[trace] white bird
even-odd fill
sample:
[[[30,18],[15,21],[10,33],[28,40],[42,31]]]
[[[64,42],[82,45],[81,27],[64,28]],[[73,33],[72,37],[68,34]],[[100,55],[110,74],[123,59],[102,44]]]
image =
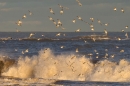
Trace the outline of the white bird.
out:
[[[116,11],[117,11],[117,10],[116,6],[113,10]]]
[[[56,24],[57,29],[59,27],[61,26],[58,24]]]
[[[64,48],[66,46],[62,46],[59,48]]]
[[[125,26],[126,29],[128,29],[128,26]]]
[[[61,16],[63,13],[63,7],[60,11]]]
[[[94,18],[90,18],[91,21],[94,22]]]
[[[32,16],[32,12],[28,10],[30,16],[31,14]]]
[[[77,47],[75,52],[79,52]]]
[[[79,16],[77,16],[79,20],[83,21],[81,17]]]
[[[112,56],[111,54],[111,58],[114,58],[115,57],[114,53]]]
[[[89,24],[91,28],[94,28],[93,24]]]
[[[60,8],[63,8],[63,6],[62,6],[59,4],[58,4]]]
[[[58,4],[60,8],[65,9],[70,9],[67,7],[63,7],[62,5]]]
[[[56,33],[56,36],[60,36],[61,34],[62,33],[58,33],[57,35]]]
[[[74,32],[80,32],[81,29],[78,29]]]
[[[104,30],[105,34],[106,36],[107,34],[108,33],[106,29]]]
[[[125,51],[123,49],[119,51],[122,53]]]
[[[55,25],[58,24],[54,21],[56,20],[52,20]]]
[[[126,32],[125,36],[128,38],[128,34]]]
[[[21,20],[17,20],[19,21],[15,23],[19,26],[23,25],[22,24],[22,21]]]
[[[18,51],[16,48],[15,51]]]
[[[91,30],[94,31],[94,28],[92,26]]]
[[[97,19],[99,24],[102,25],[101,21]]]
[[[36,35],[34,33],[30,33],[29,38],[30,38],[34,35]]]
[[[107,26],[110,24],[108,23],[103,24],[106,26]]]
[[[51,7],[50,9],[50,13],[55,14],[53,10],[52,9]]]
[[[117,38],[120,42],[121,38],[120,37]]]
[[[119,48],[117,45],[116,48]]]
[[[63,27],[60,28],[63,30],[65,30],[65,28]]]
[[[29,52],[28,48],[27,50],[26,48],[25,52]]]
[[[123,28],[121,31],[124,32]]]
[[[26,18],[26,14],[24,14],[22,18],[22,19]]]
[[[96,39],[94,38],[91,39],[95,42]]]
[[[23,50],[22,53],[23,54],[25,54]]]
[[[86,42],[88,41],[84,40],[85,43],[88,43]]]
[[[74,19],[71,21],[74,23],[77,21]]]
[[[57,21],[58,25],[62,26],[62,24],[60,20],[58,19],[57,18],[58,23]]]
[[[16,27],[16,32],[21,32],[17,29]]]
[[[77,1],[79,6],[83,6],[82,5],[79,0],[75,0]]]
[[[81,6],[83,5],[79,2],[78,5]]]
[[[51,20],[52,22],[53,18],[49,16],[48,15],[49,19],[50,20]]]
[[[124,9],[122,8],[121,7],[121,12],[125,13],[124,12]]]

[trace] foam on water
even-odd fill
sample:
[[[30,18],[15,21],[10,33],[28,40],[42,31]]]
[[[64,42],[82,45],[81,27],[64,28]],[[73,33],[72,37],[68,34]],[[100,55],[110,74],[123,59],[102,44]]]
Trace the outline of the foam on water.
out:
[[[48,48],[40,51],[38,56],[28,57],[20,57],[17,62],[13,65],[6,71],[2,73],[2,76],[11,76],[19,78],[39,78],[50,79],[61,80],[65,80],[84,81],[102,81],[119,82],[126,82],[130,81],[130,64],[129,59],[122,59],[118,62],[113,62],[109,60],[103,60],[96,62],[98,63],[93,63],[91,59],[84,56],[78,56],[74,54],[64,55],[54,55],[52,50]]]

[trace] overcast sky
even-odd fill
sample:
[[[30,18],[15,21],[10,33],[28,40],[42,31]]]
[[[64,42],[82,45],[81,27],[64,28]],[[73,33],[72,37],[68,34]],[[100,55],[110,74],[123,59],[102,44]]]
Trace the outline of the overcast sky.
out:
[[[28,32],[26,31],[34,32],[32,31],[51,32],[73,32],[78,29],[81,29],[82,32],[91,32],[91,29],[89,25],[82,21],[78,20],[77,16],[83,17],[82,18],[82,19],[90,24],[91,23],[94,25],[94,31],[97,32],[101,32],[105,30],[113,32],[111,31],[121,32],[122,29],[126,31],[130,31],[130,27],[127,29],[126,30],[125,26],[130,26],[130,4],[130,0],[79,0],[82,4],[82,6],[79,6],[77,1],[75,0],[0,0],[0,31],[3,32],[15,32],[16,30],[16,28],[22,32]],[[53,22],[49,20],[48,16],[52,17],[56,22],[58,18],[59,19],[60,19],[63,25],[61,26],[65,28],[66,29],[57,28],[53,23]],[[61,6],[66,7],[70,9],[64,9],[64,12],[62,16],[60,13],[60,8],[58,5],[58,4],[63,5]],[[22,26],[17,26],[19,25],[15,24],[19,19],[23,22]],[[55,13],[55,15],[50,13],[48,8],[52,8]],[[98,19],[103,23],[102,27],[99,23],[98,25],[97,19]],[[25,13],[27,17],[28,18],[22,19],[22,17]],[[34,14],[30,16],[28,10],[29,10]],[[123,13],[121,12],[121,8],[123,8],[125,12]],[[94,22],[91,22],[90,17],[91,18],[94,18]],[[118,8],[117,9],[117,11],[113,11],[114,7]],[[76,19],[76,23],[71,22],[73,21],[71,20]],[[103,24],[107,23],[110,25],[106,26]]]

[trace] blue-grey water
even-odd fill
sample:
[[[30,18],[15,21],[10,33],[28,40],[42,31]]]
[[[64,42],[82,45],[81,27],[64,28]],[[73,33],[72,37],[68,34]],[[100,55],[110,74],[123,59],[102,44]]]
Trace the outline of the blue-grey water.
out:
[[[1,58],[6,58],[15,59],[16,63],[15,64],[10,66],[6,71],[2,72],[2,76],[8,76],[20,78],[24,78],[28,79],[29,78],[34,78],[32,79],[38,78],[37,84],[38,82],[40,86],[43,82],[38,80],[42,79],[49,80],[45,82],[47,82],[51,81],[55,82],[50,84],[63,85],[75,85],[79,86],[80,85],[95,86],[99,85],[103,86],[106,85],[111,86],[111,85],[115,86],[130,85],[129,80],[130,82],[130,73],[129,75],[130,69],[130,39],[125,36],[126,32],[109,32],[107,36],[105,35],[104,37],[104,32],[70,32],[33,32],[34,35],[30,37],[29,36],[31,32],[0,32],[0,52]],[[93,40],[92,34],[93,35],[100,36],[100,38]],[[33,84],[36,85],[36,81],[32,81]],[[60,33],[60,36],[56,36],[57,33]],[[78,52],[76,52],[76,49],[78,49]],[[130,33],[128,32],[128,37]],[[18,81],[16,80],[19,83]]]

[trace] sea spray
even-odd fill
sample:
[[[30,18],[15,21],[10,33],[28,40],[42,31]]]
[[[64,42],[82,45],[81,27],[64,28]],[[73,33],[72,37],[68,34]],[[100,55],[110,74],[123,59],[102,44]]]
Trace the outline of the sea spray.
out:
[[[129,81],[130,77],[130,64],[129,60],[122,59],[118,62],[114,62],[107,60],[109,59],[98,61],[97,63],[93,63],[91,59],[84,56],[77,55],[73,54],[65,55],[54,55],[53,51],[51,49],[47,48],[46,49],[39,51],[39,55],[37,56],[28,57],[26,56],[25,58],[21,57],[18,60],[14,65],[9,68],[7,72],[2,73],[3,76],[11,76],[21,78],[38,78],[62,80],[66,80],[85,81],[110,81],[114,82],[121,81]]]

